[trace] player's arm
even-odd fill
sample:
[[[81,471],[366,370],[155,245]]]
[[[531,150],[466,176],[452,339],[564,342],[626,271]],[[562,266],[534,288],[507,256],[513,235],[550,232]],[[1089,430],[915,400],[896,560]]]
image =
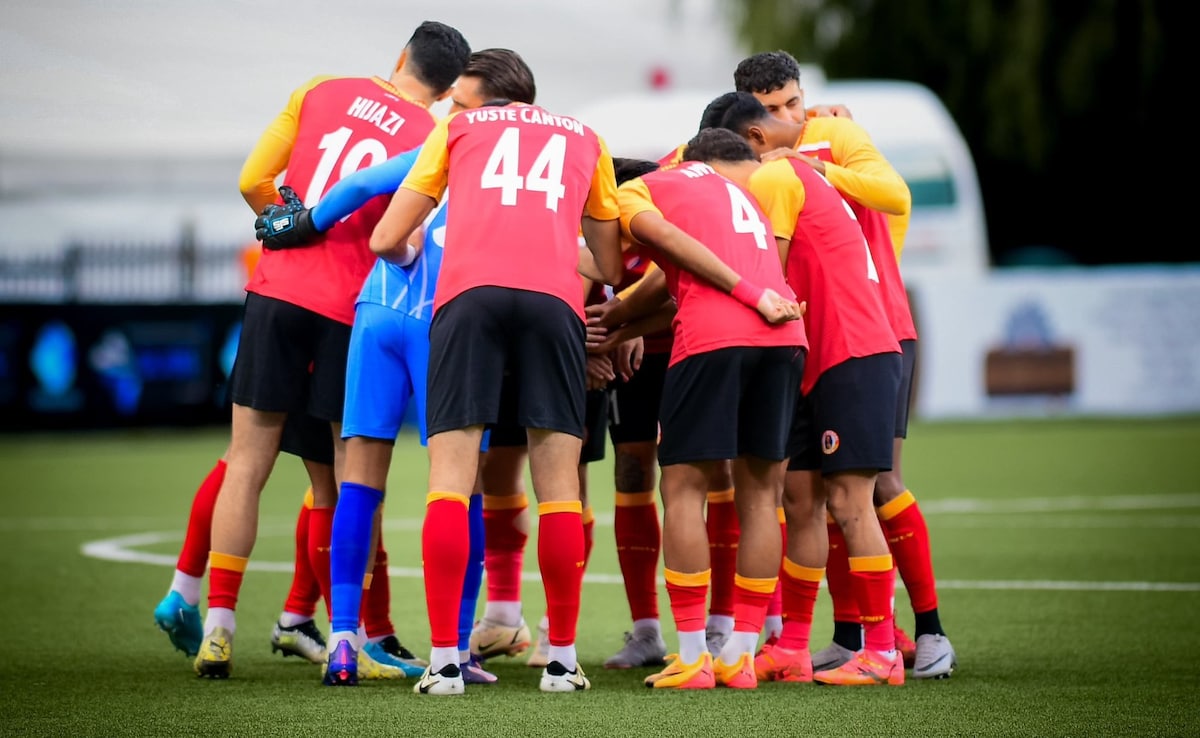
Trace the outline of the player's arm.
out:
[[[911,211],[911,193],[903,178],[875,146],[866,132],[860,125],[850,119],[840,118],[836,120],[824,119],[838,126],[837,135],[830,137],[834,147],[833,154],[837,164],[825,163],[823,174],[840,193],[867,207],[892,215],[904,215]]]
[[[600,153],[593,175],[581,222],[581,232],[594,261],[599,281],[612,285],[619,283],[624,271],[620,236],[619,209],[613,162],[603,139],[599,139]]]
[[[409,243],[409,236],[425,219],[437,204],[445,192],[448,172],[448,119],[443,119],[431,132],[422,146],[411,169],[393,196],[385,213],[376,225],[370,239],[370,250],[382,258],[404,265],[411,263],[416,256],[415,250]]]
[[[239,178],[239,188],[243,197],[256,215],[279,200],[275,179],[286,169],[298,131],[300,110],[307,92],[330,77],[324,76],[314,78],[291,94],[287,106],[272,122],[262,134],[243,164]]]

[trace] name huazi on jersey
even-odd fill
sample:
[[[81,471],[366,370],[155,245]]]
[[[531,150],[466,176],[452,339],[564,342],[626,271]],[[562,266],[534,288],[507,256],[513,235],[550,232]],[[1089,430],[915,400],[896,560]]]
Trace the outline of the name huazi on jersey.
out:
[[[399,129],[405,122],[405,118],[398,113],[390,110],[387,105],[377,100],[361,97],[356,98],[347,111],[347,115],[364,120],[374,125],[389,135],[394,136]]]
[[[583,135],[583,127],[581,123],[573,118],[549,114],[536,108],[525,106],[508,106],[506,107],[488,107],[464,111],[468,123],[472,124],[476,123],[501,121],[506,122],[524,122],[558,127],[567,129],[579,135]]]

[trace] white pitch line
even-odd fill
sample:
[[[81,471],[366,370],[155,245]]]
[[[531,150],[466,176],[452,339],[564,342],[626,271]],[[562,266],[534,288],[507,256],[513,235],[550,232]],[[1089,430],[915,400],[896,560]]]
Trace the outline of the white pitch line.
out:
[[[1200,582],[1104,582],[1033,580],[940,580],[937,588],[945,590],[1044,590],[1069,591],[1188,592],[1200,592]],[[177,556],[139,551],[133,547],[151,545],[179,539],[177,534],[168,532],[147,532],[84,543],[80,552],[89,558],[127,563],[139,563],[170,567],[176,564]],[[248,570],[287,573],[293,572],[293,563],[250,560]],[[584,583],[601,584],[623,584],[621,575],[596,573],[586,573]],[[419,568],[388,566],[390,577],[405,578],[422,578],[423,572]],[[540,574],[527,571],[522,574],[522,581],[541,582]]]

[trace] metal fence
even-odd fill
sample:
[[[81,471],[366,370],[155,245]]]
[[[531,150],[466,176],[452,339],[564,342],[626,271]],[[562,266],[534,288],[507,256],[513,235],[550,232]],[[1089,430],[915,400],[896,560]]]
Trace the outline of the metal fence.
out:
[[[247,273],[245,245],[199,245],[190,231],[186,229],[174,243],[138,243],[124,242],[70,243],[56,253],[0,257],[0,303],[193,303],[242,302]]]

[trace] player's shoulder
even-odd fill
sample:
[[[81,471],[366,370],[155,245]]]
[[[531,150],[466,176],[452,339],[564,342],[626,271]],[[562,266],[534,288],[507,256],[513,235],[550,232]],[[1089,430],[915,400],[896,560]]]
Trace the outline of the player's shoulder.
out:
[[[803,140],[839,140],[847,138],[858,138],[867,136],[865,129],[857,122],[850,118],[831,116],[819,116],[806,119]]]

